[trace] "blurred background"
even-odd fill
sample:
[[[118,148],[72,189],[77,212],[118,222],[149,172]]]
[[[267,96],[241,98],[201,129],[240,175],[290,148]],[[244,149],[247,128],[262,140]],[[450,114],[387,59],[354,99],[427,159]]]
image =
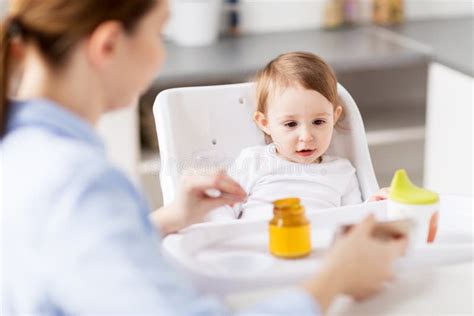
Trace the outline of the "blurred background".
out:
[[[396,169],[405,168],[414,182],[445,194],[472,195],[472,122],[474,61],[473,44],[474,27],[473,22],[474,2],[470,0],[169,0],[171,17],[163,34],[167,51],[167,59],[159,75],[150,88],[140,99],[137,107],[105,115],[97,129],[104,139],[112,160],[135,180],[146,192],[154,209],[163,204],[159,182],[160,158],[152,108],[156,95],[162,90],[175,87],[226,84],[250,81],[256,70],[281,53],[300,50],[312,52],[321,56],[335,69],[338,79],[353,96],[363,116],[373,163],[380,186],[388,186]]]

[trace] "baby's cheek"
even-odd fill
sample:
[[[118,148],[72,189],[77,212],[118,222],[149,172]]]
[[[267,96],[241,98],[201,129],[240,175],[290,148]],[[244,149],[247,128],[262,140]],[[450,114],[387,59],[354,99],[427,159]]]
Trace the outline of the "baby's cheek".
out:
[[[318,143],[320,148],[323,149],[323,147],[327,149],[328,145],[329,146],[331,139],[330,135],[326,134],[322,135],[320,134],[318,138],[317,136],[317,143]]]
[[[329,146],[331,141],[333,132],[332,128],[331,128],[324,131],[320,134],[320,142],[328,146]]]

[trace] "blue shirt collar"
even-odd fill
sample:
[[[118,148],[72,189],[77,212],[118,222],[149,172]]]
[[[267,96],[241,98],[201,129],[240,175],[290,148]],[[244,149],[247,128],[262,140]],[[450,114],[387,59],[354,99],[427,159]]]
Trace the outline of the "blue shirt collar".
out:
[[[17,100],[11,101],[9,111],[9,117],[7,127],[7,133],[21,127],[40,126],[53,131],[59,134],[86,142],[92,145],[99,147],[104,151],[104,145],[91,124],[65,108],[50,100],[39,98],[28,100]]]

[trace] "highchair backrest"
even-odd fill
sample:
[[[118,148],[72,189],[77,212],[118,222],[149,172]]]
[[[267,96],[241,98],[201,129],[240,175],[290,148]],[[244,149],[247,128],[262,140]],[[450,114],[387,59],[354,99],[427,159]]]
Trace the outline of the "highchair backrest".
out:
[[[160,178],[164,204],[169,204],[174,198],[181,173],[184,169],[196,167],[200,168],[212,165],[221,166],[231,163],[239,154],[242,149],[246,147],[265,144],[263,134],[253,121],[253,114],[256,108],[255,83],[243,83],[227,85],[196,87],[178,88],[166,90],[158,94],[153,107],[159,144],[161,161]],[[335,129],[332,142],[328,150],[328,154],[349,159],[355,167],[363,199],[366,199],[379,189],[373,168],[368,148],[363,122],[359,111],[352,97],[342,85],[338,84],[338,92],[339,98],[344,108],[345,116],[342,122],[343,129]]]

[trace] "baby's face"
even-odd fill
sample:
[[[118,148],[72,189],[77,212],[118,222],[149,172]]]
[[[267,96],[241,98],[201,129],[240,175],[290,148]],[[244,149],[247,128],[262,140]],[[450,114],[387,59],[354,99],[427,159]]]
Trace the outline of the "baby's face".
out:
[[[297,85],[292,87],[288,87],[274,95],[269,102],[266,115],[263,115],[260,121],[257,113],[255,119],[262,130],[271,136],[277,147],[278,154],[282,157],[290,161],[300,163],[312,163],[317,161],[326,151],[330,144],[333,132],[334,126],[342,110],[340,106],[334,107],[332,103],[321,94],[313,90],[309,90]]]

